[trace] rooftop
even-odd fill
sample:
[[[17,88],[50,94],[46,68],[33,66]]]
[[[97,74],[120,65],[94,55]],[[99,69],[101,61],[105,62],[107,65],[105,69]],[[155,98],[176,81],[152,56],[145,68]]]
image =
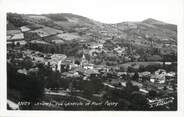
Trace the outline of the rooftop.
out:
[[[12,35],[17,34],[22,32],[19,30],[7,30],[7,35]]]
[[[31,29],[25,26],[23,26],[19,28],[22,30],[20,31],[25,32],[30,30]]]
[[[44,41],[36,40],[32,40],[31,43],[44,44],[50,44]]]
[[[12,37],[8,37],[8,40],[17,40],[24,39],[24,34],[22,33],[16,33],[18,34],[14,34]]]

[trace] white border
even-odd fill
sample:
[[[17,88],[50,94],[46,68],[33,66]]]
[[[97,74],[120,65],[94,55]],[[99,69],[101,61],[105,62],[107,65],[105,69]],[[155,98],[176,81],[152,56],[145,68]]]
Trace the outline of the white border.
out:
[[[155,112],[157,111],[152,112],[140,111],[93,111],[44,111],[7,111],[6,108],[6,89],[7,91],[6,84],[6,12],[5,7],[7,6],[3,6],[3,2],[4,1],[0,0],[0,49],[0,98],[0,117],[22,117],[43,116],[47,117],[54,116],[59,116],[68,117],[73,116],[80,117],[82,116],[87,117],[85,116],[92,117],[100,117],[105,116],[110,117],[110,116],[114,117],[121,116],[139,116],[139,115],[143,117],[156,117],[154,116],[161,117],[165,117],[163,116],[171,117],[175,116],[179,117],[183,117],[184,115],[184,74],[183,76],[184,69],[183,71],[184,63],[184,17],[184,1],[182,0],[175,0],[180,2],[181,3],[178,7],[178,11],[180,12],[180,17],[177,17],[180,19],[177,25],[178,25],[178,111],[161,111]]]

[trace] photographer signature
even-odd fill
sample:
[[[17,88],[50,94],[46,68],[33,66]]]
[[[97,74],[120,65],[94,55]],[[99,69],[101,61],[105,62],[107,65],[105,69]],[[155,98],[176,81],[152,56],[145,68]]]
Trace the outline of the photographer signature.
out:
[[[165,98],[160,98],[162,99],[157,98],[152,100],[148,99],[149,101],[150,108],[161,106],[168,104],[173,102],[174,98],[175,97],[167,97]]]

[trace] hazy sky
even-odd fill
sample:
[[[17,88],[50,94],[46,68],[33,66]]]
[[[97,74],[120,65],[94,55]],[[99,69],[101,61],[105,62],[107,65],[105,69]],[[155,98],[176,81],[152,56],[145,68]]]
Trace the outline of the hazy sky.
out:
[[[25,13],[33,14],[50,13],[71,13],[80,15],[88,17],[101,22],[108,23],[115,23],[125,21],[141,21],[148,18],[152,18],[156,19],[170,23],[177,24],[178,22],[178,18],[180,14],[180,9],[179,9],[182,2],[182,0],[4,0],[3,3],[5,7],[6,11],[10,12]]]

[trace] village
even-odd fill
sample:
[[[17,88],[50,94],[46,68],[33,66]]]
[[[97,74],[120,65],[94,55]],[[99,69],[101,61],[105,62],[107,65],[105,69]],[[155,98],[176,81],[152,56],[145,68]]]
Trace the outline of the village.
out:
[[[136,34],[128,40],[119,41],[122,38],[126,38],[126,36],[122,37],[112,33],[110,29],[93,32],[95,29],[92,30],[85,34],[79,34],[80,31],[84,32],[89,28],[77,28],[77,32],[68,32],[47,26],[36,24],[32,25],[27,25],[19,27],[19,29],[15,29],[7,30],[7,53],[8,85],[10,85],[8,97],[8,107],[11,109],[40,109],[77,110],[148,110],[154,110],[161,109],[172,110],[177,101],[177,78],[176,45],[165,39],[165,43],[159,43],[148,40],[143,40],[141,36]],[[24,103],[28,102],[35,103],[36,106],[17,105],[21,102]],[[78,103],[71,106],[63,105],[65,102]],[[139,46],[150,48],[150,50],[139,48]],[[85,105],[79,103],[90,103],[87,108]],[[138,28],[133,25],[135,24],[130,24],[134,28]],[[45,105],[42,103],[50,103],[52,104]],[[30,85],[27,82],[33,83],[33,86]],[[17,92],[17,98],[13,92]],[[30,89],[31,87],[35,87],[35,90]],[[101,33],[94,36],[96,32]],[[34,95],[34,99],[30,97]],[[39,95],[42,99],[38,99]],[[110,101],[108,106],[107,101]],[[148,35],[146,39],[150,38]],[[103,28],[108,29],[108,27]]]
[[[59,74],[58,78],[65,79],[73,81],[65,85],[66,87],[61,86],[56,83],[52,84],[50,88],[48,87],[44,89],[45,95],[67,96],[76,96],[80,100],[85,102],[96,101],[98,102],[102,100],[109,89],[116,90],[125,90],[130,84],[130,87],[136,87],[135,90],[138,94],[144,95],[150,104],[159,99],[162,99],[163,97],[158,95],[164,95],[165,98],[171,94],[176,93],[177,87],[176,85],[177,81],[177,75],[176,71],[167,71],[163,69],[163,67],[154,71],[145,71],[139,72],[133,69],[140,69],[139,65],[134,64],[128,67],[127,68],[127,72],[125,69],[122,71],[121,67],[112,67],[105,65],[95,65],[89,62],[84,55],[81,57],[80,61],[75,61],[75,59],[67,56],[63,54],[45,54],[41,52],[30,50],[21,50],[9,49],[7,58],[9,64],[13,64],[18,67],[17,72],[19,74],[29,75],[29,74],[38,72],[40,69],[37,65],[42,64],[46,66],[54,72],[60,73]],[[98,85],[103,88],[91,93],[89,98],[85,93],[81,95],[81,92],[84,92],[84,89],[78,88],[77,84],[78,85],[83,85],[79,82],[85,81],[90,82],[97,79]],[[165,66],[170,66],[175,63],[167,62],[166,61]],[[150,92],[154,92],[154,96],[149,98]],[[12,54],[14,56],[12,59]],[[95,87],[90,87],[93,88]],[[57,102],[60,103],[62,102]],[[57,106],[59,105],[54,105]]]

